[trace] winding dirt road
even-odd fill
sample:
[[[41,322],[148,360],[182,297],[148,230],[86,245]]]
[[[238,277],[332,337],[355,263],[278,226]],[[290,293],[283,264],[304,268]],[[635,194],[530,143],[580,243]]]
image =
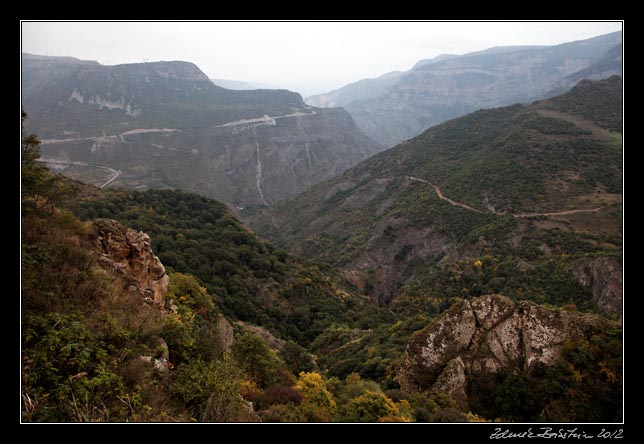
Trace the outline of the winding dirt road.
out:
[[[424,179],[411,176],[406,176],[406,178],[412,181],[421,182],[431,186],[435,191],[438,197],[454,206],[466,209],[481,214],[485,213],[482,211],[474,208],[464,203],[455,201],[443,195],[442,192],[438,186]],[[561,216],[582,213],[587,213],[596,212],[602,209],[604,207],[597,207],[599,208],[587,209],[580,209],[551,212],[537,213],[526,213],[510,214],[515,218],[526,218],[538,216]],[[490,212],[493,214],[504,215],[507,213],[495,212]]]
[[[438,186],[426,180],[411,176],[406,177],[412,181],[422,182],[429,185],[433,187],[438,197],[442,200],[444,200],[454,206],[460,207],[465,209],[479,213],[485,213],[466,204],[459,202],[453,200],[445,196],[444,196],[442,192]]]
[[[121,172],[112,168],[104,166],[96,165],[92,165],[84,162],[76,161],[66,161],[55,159],[45,158],[41,158],[39,161],[43,163],[58,165],[69,165],[84,166],[101,169],[108,170],[112,175],[108,180],[98,187],[103,188],[113,182],[121,173]]]
[[[299,111],[289,114],[282,115],[278,116],[274,116],[264,115],[263,117],[251,119],[243,119],[226,123],[224,124],[214,126],[211,128],[232,127],[230,126],[248,125],[250,124],[255,126],[270,125],[276,125],[276,120],[281,119],[293,117],[302,117],[316,115],[315,110],[310,110],[312,111],[307,113]]]

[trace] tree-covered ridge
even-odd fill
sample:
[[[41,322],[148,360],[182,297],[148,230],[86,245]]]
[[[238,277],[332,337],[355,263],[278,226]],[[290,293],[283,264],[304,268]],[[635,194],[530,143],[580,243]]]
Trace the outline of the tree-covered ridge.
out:
[[[597,125],[610,131],[622,133],[623,117],[623,100],[622,96],[623,80],[618,76],[613,76],[599,83],[588,80],[582,80],[568,93],[545,101],[540,103],[545,107],[581,116],[592,121]]]
[[[167,190],[153,190],[142,192],[119,190],[106,192],[103,197],[90,199],[77,205],[76,212],[84,219],[109,217],[149,234],[155,251],[165,266],[174,271],[193,274],[202,282],[227,316],[267,327],[283,337],[307,344],[333,322],[351,322],[365,315],[374,322],[380,319],[374,307],[370,310],[357,292],[328,265],[301,261],[259,239],[239,222],[223,204],[194,194]],[[362,310],[359,317],[355,310]]]
[[[574,110],[583,106],[608,116],[614,112],[612,105],[602,109],[601,104],[621,102],[620,78],[612,78],[604,81],[584,83],[580,88],[592,90],[592,94],[580,95],[577,89],[549,101],[479,111],[434,127],[417,137],[370,158],[335,179],[315,186],[295,198],[246,216],[252,228],[279,246],[311,258],[328,261],[375,285],[371,294],[381,301],[393,300],[401,287],[440,262],[442,266],[466,257],[494,256],[495,261],[521,263],[541,269],[551,254],[565,254],[568,262],[587,254],[621,254],[622,149],[619,134],[602,128]],[[581,104],[565,113],[554,105],[556,100]],[[552,295],[536,299],[543,302],[560,298]]]

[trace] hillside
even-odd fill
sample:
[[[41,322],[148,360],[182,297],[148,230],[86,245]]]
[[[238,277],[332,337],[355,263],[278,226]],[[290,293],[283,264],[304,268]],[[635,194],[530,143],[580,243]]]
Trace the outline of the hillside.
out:
[[[404,73],[395,71],[395,72],[388,73],[374,79],[363,79],[346,85],[339,89],[324,94],[307,97],[304,101],[311,106],[322,107],[340,107],[345,106],[355,101],[371,99],[382,95],[390,86],[395,85]]]
[[[376,78],[363,79],[346,85],[336,90],[326,93],[312,96],[305,98],[305,102],[311,106],[322,107],[342,107],[353,103],[378,97],[384,94],[389,87],[396,85],[401,77],[419,67],[458,56],[447,54],[443,54],[431,59],[425,59],[417,62],[411,70],[403,72],[397,71],[390,72]]]
[[[125,190],[105,192],[48,172],[36,163],[39,142],[31,135],[23,139],[22,155],[21,318],[21,422],[184,422],[329,422],[424,421],[445,417],[444,407],[421,395],[410,401],[392,400],[378,383],[353,373],[342,379],[325,377],[314,356],[290,337],[305,343],[327,325],[331,330],[337,325],[363,332],[391,320],[340,280],[331,268],[301,261],[271,247],[242,227],[221,203],[185,193],[165,191],[131,192]],[[110,214],[156,233],[154,237],[109,218],[95,218],[82,222],[63,207],[70,207],[80,214]],[[425,323],[409,324],[393,347],[399,356],[412,329]],[[235,318],[263,322],[278,336],[265,328]],[[176,271],[180,268],[195,272],[203,278]],[[416,416],[415,406],[430,406]],[[451,412],[451,417],[461,421],[465,415]],[[167,261],[164,265],[156,255],[157,251]]]
[[[111,218],[150,235],[155,252],[166,266],[177,272],[192,274],[200,280],[227,317],[266,327],[284,339],[293,339],[305,346],[333,322],[353,322],[350,307],[357,308],[365,304],[358,292],[347,283],[330,266],[301,261],[261,240],[243,226],[223,204],[194,194],[167,190],[153,190],[142,192],[116,190],[85,198],[73,210],[84,219]]]
[[[83,60],[71,57],[53,57],[22,53],[21,62],[22,97],[26,97],[43,86],[67,76],[80,66],[99,66],[99,62]]]
[[[372,139],[384,146],[389,147],[415,136],[431,126],[482,108],[489,108],[527,102],[565,92],[583,78],[600,79],[616,74],[621,75],[621,31],[581,41],[572,42],[554,46],[535,47],[531,46],[499,47],[458,56],[442,56],[420,62],[410,70],[384,82],[385,77],[357,82],[330,93],[307,99],[308,103],[324,106],[328,104],[341,104],[352,116],[358,126]],[[362,84],[371,85],[372,94],[360,95],[357,87]]]
[[[315,109],[304,104],[299,94],[283,90],[261,90],[233,91],[216,86],[192,63],[178,61],[106,66],[90,63],[71,63],[66,60],[52,59],[45,65],[32,62],[29,56],[23,63],[23,106],[30,116],[25,128],[41,136],[43,158],[59,171],[74,178],[103,187],[125,186],[131,189],[181,189],[216,198],[234,206],[266,205],[296,194],[310,185],[337,175],[380,149],[357,128],[348,114],[341,109]]]
[[[334,179],[315,186],[301,195],[255,214],[246,212],[252,228],[276,244],[307,257],[320,259],[342,267],[346,276],[382,303],[391,303],[396,310],[414,312],[421,306],[438,312],[457,296],[497,293],[549,303],[573,303],[591,310],[593,294],[574,275],[575,261],[603,255],[613,256],[618,265],[621,252],[622,135],[610,129],[621,128],[621,79],[615,76],[600,82],[582,82],[568,94],[533,104],[483,110],[444,123],[369,159]]]
[[[377,313],[362,303],[358,293],[349,293],[329,268],[305,263],[269,246],[240,225],[223,204],[194,195],[165,191],[106,193],[48,172],[37,164],[38,140],[28,135],[22,143],[21,328],[21,418],[23,422],[310,422],[355,419],[350,403],[368,387],[391,406],[386,413],[408,421],[412,416],[390,400],[373,381],[369,385],[353,383],[352,396],[343,393],[347,384],[338,380],[330,393],[311,355],[298,343],[273,336],[267,329],[234,318],[262,321],[284,338],[294,337],[303,342],[333,321],[367,327],[369,314]],[[96,218],[82,222],[64,208],[70,206],[80,213],[109,213],[154,231],[157,239],[112,219]],[[188,269],[204,276],[205,287],[192,275],[177,270]],[[156,255],[157,251],[168,261],[164,264]]]
[[[62,139],[74,135],[78,137],[106,136],[115,135],[137,128],[171,128],[179,130],[207,127],[241,119],[261,118],[264,114],[286,114],[304,105],[299,94],[281,90],[232,91],[214,85],[195,64],[179,61],[158,62],[105,66],[97,64],[79,64],[65,76],[60,76],[36,89],[28,81],[30,77],[23,79],[23,105],[29,114],[28,129],[37,131],[42,139]],[[38,73],[40,66],[22,65],[25,73],[31,75]]]

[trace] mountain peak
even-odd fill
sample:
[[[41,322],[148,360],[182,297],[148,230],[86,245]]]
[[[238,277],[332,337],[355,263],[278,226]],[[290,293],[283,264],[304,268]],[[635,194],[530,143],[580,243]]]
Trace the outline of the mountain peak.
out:
[[[156,75],[167,79],[171,79],[191,81],[209,81],[208,76],[192,62],[180,61],[157,61],[153,62],[149,62],[115,65],[114,68],[125,70],[123,69],[138,71],[142,73]]]

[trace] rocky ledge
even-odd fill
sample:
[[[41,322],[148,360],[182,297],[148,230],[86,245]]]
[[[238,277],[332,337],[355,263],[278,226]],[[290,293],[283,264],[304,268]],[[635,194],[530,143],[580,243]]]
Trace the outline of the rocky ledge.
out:
[[[99,254],[99,260],[103,267],[124,278],[129,282],[130,291],[139,295],[147,302],[163,309],[165,305],[165,298],[167,291],[169,278],[160,260],[152,251],[150,237],[145,233],[129,228],[125,228],[117,221],[110,219],[98,219],[94,221],[98,235],[96,241],[96,249]]]
[[[547,308],[525,301],[516,304],[509,299],[499,295],[488,295],[458,302],[436,320],[411,338],[408,344],[404,363],[398,375],[401,388],[407,392],[446,393],[453,397],[461,407],[467,408],[467,385],[469,379],[483,374],[504,371],[529,372],[538,365],[552,365],[560,355],[567,341],[587,338],[606,329],[612,321],[595,315],[589,315]]]

